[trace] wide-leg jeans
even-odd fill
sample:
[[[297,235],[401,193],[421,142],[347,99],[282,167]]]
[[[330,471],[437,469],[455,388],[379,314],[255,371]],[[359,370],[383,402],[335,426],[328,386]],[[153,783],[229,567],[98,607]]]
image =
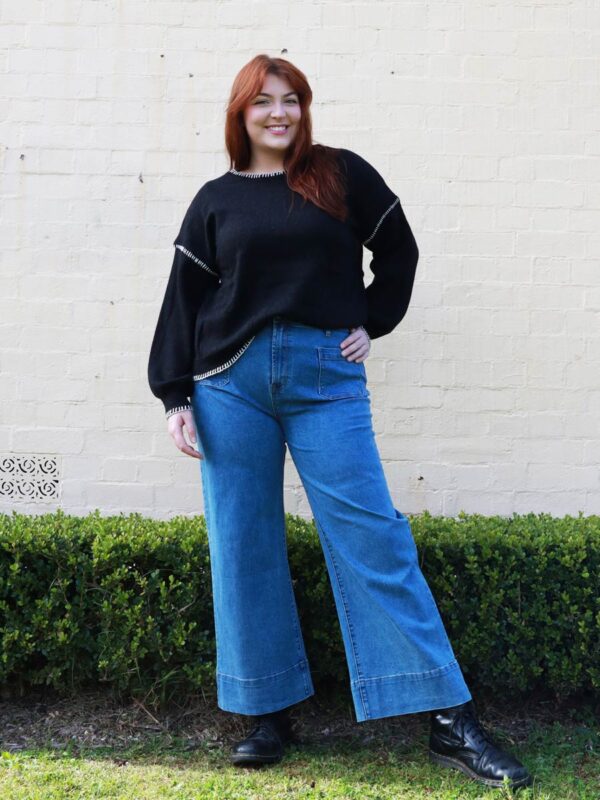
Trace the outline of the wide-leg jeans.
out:
[[[276,711],[310,697],[314,691],[295,600],[287,554],[283,491],[286,444],[305,489],[321,544],[340,623],[357,721],[443,708],[465,702],[472,698],[447,636],[435,601],[422,573],[408,519],[393,505],[374,435],[365,365],[342,356],[340,343],[350,334],[351,328],[317,328],[275,316],[257,334],[241,356],[222,371],[196,381],[191,400],[201,454],[200,467],[209,544],[217,656],[217,705],[225,711],[253,715]]]

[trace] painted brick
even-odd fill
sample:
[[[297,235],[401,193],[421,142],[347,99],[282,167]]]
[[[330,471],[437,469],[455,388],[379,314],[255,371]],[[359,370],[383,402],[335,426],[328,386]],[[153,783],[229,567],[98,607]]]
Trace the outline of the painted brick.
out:
[[[160,518],[203,511],[198,462],[179,453],[169,436],[163,409],[145,383],[148,352],[172,257],[171,245],[184,210],[201,184],[229,168],[223,145],[223,111],[235,72],[256,52],[287,56],[306,73],[314,92],[314,140],[356,150],[377,167],[400,198],[419,245],[420,261],[410,310],[395,332],[374,341],[366,364],[376,440],[396,507],[405,512],[459,513],[600,513],[597,457],[600,447],[600,292],[598,285],[600,181],[598,130],[598,9],[587,2],[514,4],[329,3],[131,1],[120,5],[117,21],[110,3],[2,3],[0,37],[4,131],[0,273],[0,451],[55,454],[61,461],[61,506],[70,513],[140,511]],[[286,510],[309,517],[313,514],[288,452],[284,488]],[[364,251],[365,283],[371,283],[370,252]]]

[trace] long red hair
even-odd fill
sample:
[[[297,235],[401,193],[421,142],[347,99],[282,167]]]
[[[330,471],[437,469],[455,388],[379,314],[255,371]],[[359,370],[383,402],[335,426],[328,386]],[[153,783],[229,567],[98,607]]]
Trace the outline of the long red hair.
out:
[[[281,58],[273,58],[265,54],[259,54],[246,64],[235,77],[226,110],[225,135],[225,145],[230,158],[230,168],[244,170],[250,165],[251,145],[245,126],[243,114],[247,105],[261,91],[266,76],[271,73],[286,80],[298,95],[301,111],[297,134],[285,154],[284,161],[288,186],[303,197],[343,222],[348,217],[345,199],[346,185],[337,158],[338,149],[312,142],[312,122],[310,110],[313,94],[304,73],[290,62]]]

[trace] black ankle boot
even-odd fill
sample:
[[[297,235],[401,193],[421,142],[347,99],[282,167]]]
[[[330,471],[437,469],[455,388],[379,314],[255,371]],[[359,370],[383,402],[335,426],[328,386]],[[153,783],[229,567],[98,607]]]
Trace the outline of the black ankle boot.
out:
[[[288,714],[288,708],[279,711],[250,717],[254,724],[249,734],[245,738],[234,745],[231,752],[231,761],[235,764],[262,764],[275,763],[282,758],[286,744],[293,740],[293,735],[291,729],[291,721]]]
[[[431,728],[429,743],[430,748],[429,755],[431,760],[441,766],[459,770],[480,783],[493,787],[502,788],[504,775],[508,777],[510,787],[514,789],[531,785],[532,779],[526,768],[514,757],[501,749],[481,726],[477,719],[473,701],[469,701],[462,705],[430,712]]]

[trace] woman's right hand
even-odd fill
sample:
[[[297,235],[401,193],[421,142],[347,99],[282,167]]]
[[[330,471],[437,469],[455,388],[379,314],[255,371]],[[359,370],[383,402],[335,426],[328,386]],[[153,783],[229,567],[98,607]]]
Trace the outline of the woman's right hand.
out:
[[[183,433],[184,427],[191,443],[197,443],[197,437],[194,422],[192,410],[184,410],[168,417],[168,431],[180,451],[194,458],[204,459],[203,455],[188,444],[185,439]]]

